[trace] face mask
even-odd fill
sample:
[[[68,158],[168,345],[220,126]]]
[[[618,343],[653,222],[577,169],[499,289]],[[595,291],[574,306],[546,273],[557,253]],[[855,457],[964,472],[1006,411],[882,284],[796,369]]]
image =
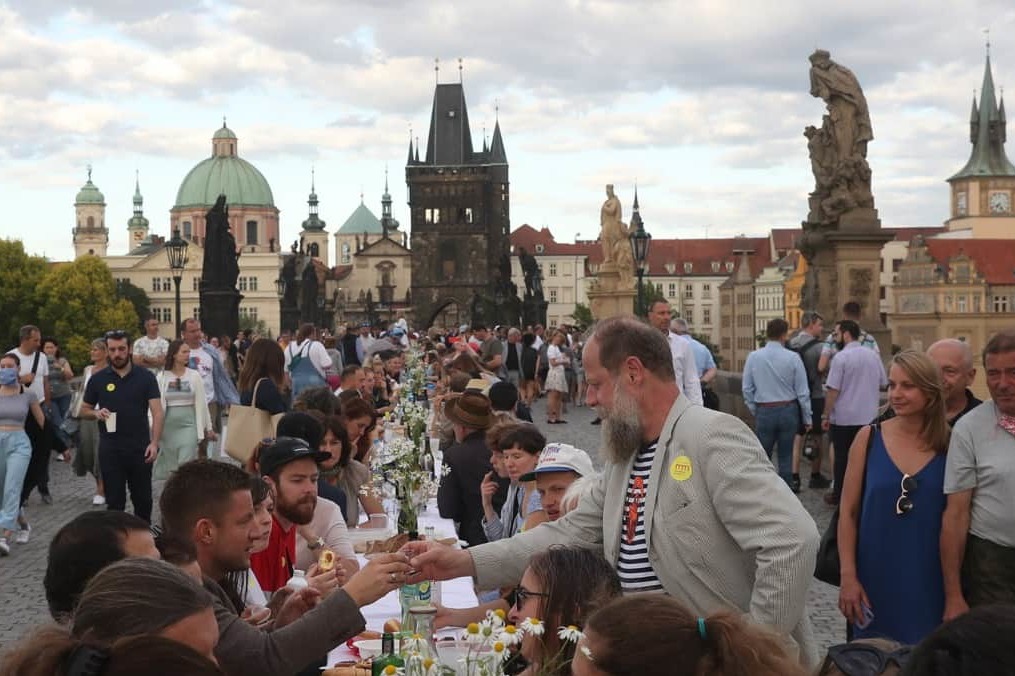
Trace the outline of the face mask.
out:
[[[0,367],[0,385],[9,386],[17,383],[19,369],[15,367]]]

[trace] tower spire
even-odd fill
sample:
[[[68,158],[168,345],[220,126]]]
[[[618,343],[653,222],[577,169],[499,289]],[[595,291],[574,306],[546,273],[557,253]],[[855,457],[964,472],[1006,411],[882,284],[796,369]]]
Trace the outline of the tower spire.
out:
[[[1000,102],[995,93],[990,53],[989,30],[984,30],[987,35],[985,65],[978,106],[977,107],[975,93],[971,109],[970,130],[970,140],[973,146],[970,158],[964,167],[950,179],[996,176],[1015,176],[1015,167],[1006,156],[1004,145],[1006,138],[1006,122],[1002,96]]]
[[[139,185],[139,171],[136,170],[135,192],[133,197],[134,213],[135,216],[141,216],[143,209],[143,199]]]
[[[316,191],[316,174],[315,165],[311,166],[311,188],[307,203],[308,205],[308,217],[302,224],[304,231],[323,231],[327,223],[319,218],[319,200]]]

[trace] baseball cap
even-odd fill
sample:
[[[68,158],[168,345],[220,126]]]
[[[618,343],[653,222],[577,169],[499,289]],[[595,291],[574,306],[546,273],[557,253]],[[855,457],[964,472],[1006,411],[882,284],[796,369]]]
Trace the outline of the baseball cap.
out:
[[[543,473],[572,471],[583,477],[592,476],[595,472],[591,459],[585,451],[564,443],[551,443],[546,445],[540,456],[538,463],[534,471],[521,476],[519,480],[525,482],[534,480],[538,474]]]
[[[394,337],[401,337],[405,335],[405,332],[399,327],[395,327],[390,331],[390,335]]]
[[[328,459],[332,456],[326,452],[312,450],[305,440],[293,437],[277,437],[273,443],[261,452],[259,460],[260,472],[262,476],[269,475],[290,462],[303,459],[310,459],[317,463]]]

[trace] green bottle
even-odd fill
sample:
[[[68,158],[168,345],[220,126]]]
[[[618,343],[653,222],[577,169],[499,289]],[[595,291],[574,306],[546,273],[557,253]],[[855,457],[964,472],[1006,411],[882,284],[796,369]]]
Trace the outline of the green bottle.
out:
[[[381,654],[373,658],[371,670],[372,676],[383,676],[385,672],[385,668],[390,665],[399,668],[404,667],[404,660],[395,652],[394,645],[394,634],[385,632],[382,636],[382,647]]]

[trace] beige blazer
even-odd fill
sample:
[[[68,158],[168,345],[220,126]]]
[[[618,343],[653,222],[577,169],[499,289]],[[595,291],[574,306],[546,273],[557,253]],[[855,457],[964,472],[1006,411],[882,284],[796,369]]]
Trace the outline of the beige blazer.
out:
[[[806,667],[818,666],[817,648],[806,612],[806,601],[814,569],[820,534],[813,519],[777,473],[751,430],[740,419],[693,404],[681,394],[669,411],[655,455],[645,503],[645,528],[650,561],[666,592],[703,617],[723,608],[740,610],[753,621],[781,633]],[[634,458],[623,464],[606,463],[600,482],[584,495],[578,507],[561,519],[506,539],[469,549],[476,564],[478,588],[489,589],[516,584],[533,554],[556,544],[595,546],[615,566],[618,558],[627,484]]]

